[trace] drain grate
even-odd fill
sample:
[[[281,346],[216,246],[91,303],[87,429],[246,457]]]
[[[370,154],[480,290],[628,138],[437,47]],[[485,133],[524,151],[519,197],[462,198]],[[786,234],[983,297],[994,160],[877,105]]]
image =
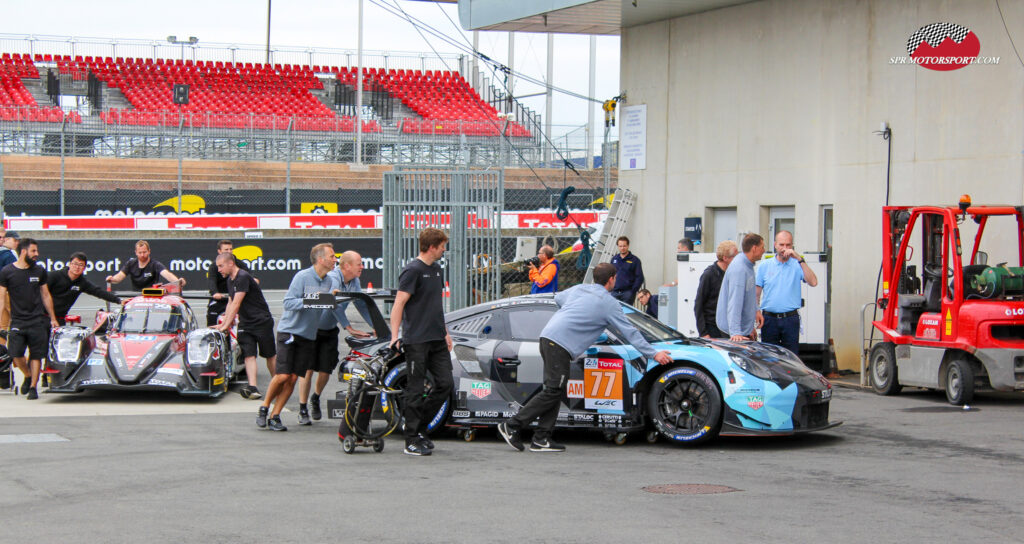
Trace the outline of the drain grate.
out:
[[[663,484],[644,487],[642,490],[650,493],[674,495],[690,495],[717,494],[741,491],[741,490],[727,486],[707,484]]]

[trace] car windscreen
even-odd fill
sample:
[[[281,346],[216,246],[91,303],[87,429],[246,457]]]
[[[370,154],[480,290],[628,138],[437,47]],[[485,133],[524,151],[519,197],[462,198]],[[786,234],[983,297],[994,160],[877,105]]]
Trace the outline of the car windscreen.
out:
[[[118,316],[112,329],[113,332],[128,333],[174,333],[183,327],[184,321],[179,307],[160,303],[137,303],[122,311]]]
[[[623,309],[627,318],[634,327],[639,331],[646,341],[650,343],[661,342],[668,342],[682,340],[686,338],[682,333],[671,328],[645,313],[638,311],[632,307],[624,306]]]

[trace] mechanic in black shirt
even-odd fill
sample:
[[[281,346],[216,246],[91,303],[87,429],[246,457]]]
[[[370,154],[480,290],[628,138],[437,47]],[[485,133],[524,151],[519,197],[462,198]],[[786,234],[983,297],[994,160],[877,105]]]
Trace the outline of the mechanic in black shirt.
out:
[[[128,277],[131,281],[133,289],[137,291],[152,286],[158,282],[158,277],[162,277],[168,283],[180,282],[182,289],[186,282],[166,269],[162,263],[151,259],[151,251],[148,242],[144,240],[138,240],[135,245],[135,258],[129,259],[118,273],[106,278],[107,282],[116,284]]]
[[[228,295],[230,300],[225,312],[223,322],[214,328],[227,333],[230,329],[236,315],[238,316],[237,341],[242,351],[248,382],[240,391],[241,397],[255,400],[261,398],[257,383],[257,355],[264,357],[271,376],[275,375],[276,359],[276,350],[273,317],[257,281],[246,270],[239,267],[236,258],[230,252],[219,254],[215,260],[219,274],[226,278]]]
[[[207,274],[209,281],[209,292],[212,298],[207,309],[207,327],[216,327],[219,316],[225,312],[228,304],[228,279],[220,273],[216,259],[210,265]],[[232,254],[233,244],[230,240],[225,239],[218,242],[217,251],[218,255],[223,254]],[[250,267],[236,257],[234,261],[237,267],[248,272]]]
[[[444,279],[441,267],[436,263],[444,254],[449,237],[437,228],[426,228],[419,235],[419,256],[408,263],[400,274],[398,290],[391,314],[391,344],[394,348],[399,339],[399,328],[401,324],[401,339],[408,368],[408,377],[404,399],[405,436],[406,446],[404,453],[419,456],[430,455],[434,445],[425,435],[431,417],[438,411],[449,396],[453,385],[452,368],[449,351],[453,349],[452,339],[448,333],[444,318],[442,294],[444,289]],[[429,395],[424,399],[423,392],[428,371],[435,381]]]
[[[49,337],[49,328],[59,326],[54,313],[52,300],[46,282],[47,274],[45,269],[37,265],[38,247],[36,241],[30,238],[20,239],[17,248],[19,259],[0,270],[0,313],[6,306],[6,294],[10,297],[11,326],[8,338],[8,350],[16,366],[25,377],[22,388],[30,401],[39,398],[36,390],[41,368],[41,361],[46,355]],[[26,347],[28,351],[28,359],[26,364]]]
[[[64,326],[67,314],[82,292],[116,304],[121,304],[121,299],[112,293],[104,290],[87,280],[84,274],[87,263],[87,256],[81,252],[71,254],[67,267],[63,270],[56,270],[48,274],[47,285],[53,301],[54,312],[59,324]]]

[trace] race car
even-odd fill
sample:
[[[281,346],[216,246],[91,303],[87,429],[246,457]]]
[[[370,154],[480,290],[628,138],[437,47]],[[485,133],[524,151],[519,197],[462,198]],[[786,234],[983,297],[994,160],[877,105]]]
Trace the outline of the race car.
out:
[[[627,318],[656,349],[669,351],[674,363],[663,366],[643,358],[639,351],[609,331],[571,365],[566,398],[557,420],[556,427],[598,430],[617,443],[624,443],[631,432],[645,432],[649,442],[660,436],[679,444],[699,444],[720,435],[785,435],[824,430],[842,424],[828,421],[832,387],[826,378],[805,366],[791,351],[769,344],[690,338],[628,305],[622,306]],[[429,431],[455,427],[466,440],[473,440],[477,428],[492,427],[514,414],[542,388],[543,366],[538,343],[539,334],[557,309],[552,294],[521,296],[478,305],[448,314],[446,320],[455,345],[451,354],[455,387],[451,398],[432,418]],[[406,381],[406,363],[398,357],[385,375],[385,384],[401,389]],[[354,351],[348,358],[365,356],[386,345],[386,341],[348,339]],[[329,404],[329,417],[337,417],[342,407],[340,399]],[[390,337],[382,318],[375,328],[378,338]]]
[[[75,393],[87,390],[124,390],[175,391],[184,396],[218,397],[225,393],[234,374],[235,352],[224,333],[213,329],[197,327],[197,321],[188,303],[172,285],[164,288],[147,288],[113,312],[97,311],[93,327],[81,326],[75,318],[52,334],[48,359],[44,371],[49,377],[49,392]]]

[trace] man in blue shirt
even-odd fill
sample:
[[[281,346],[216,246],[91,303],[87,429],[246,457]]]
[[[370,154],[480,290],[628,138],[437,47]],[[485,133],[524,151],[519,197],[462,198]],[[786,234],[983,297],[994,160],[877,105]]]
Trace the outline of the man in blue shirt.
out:
[[[322,242],[311,249],[310,258],[312,266],[296,273],[283,299],[283,313],[278,324],[275,373],[268,387],[266,396],[258,412],[257,426],[276,431],[287,431],[280,419],[280,414],[289,398],[300,375],[304,376],[312,364],[314,357],[314,345],[323,309],[303,308],[303,300],[307,295],[331,292],[333,283],[326,275],[335,268],[336,258],[332,244]],[[273,411],[267,414],[273,401]]]
[[[299,395],[300,407],[299,424],[310,425],[312,420],[321,420],[320,396],[330,379],[339,359],[339,324],[349,334],[358,338],[365,338],[373,335],[353,328],[345,313],[349,302],[345,302],[337,306],[334,311],[324,311],[319,322],[315,344],[315,357],[312,367],[299,380]],[[332,282],[332,292],[336,295],[349,292],[361,292],[360,276],[363,270],[362,257],[354,251],[342,252],[338,267],[327,274]],[[355,306],[366,323],[372,323],[372,319],[362,300],[355,302]],[[314,370],[317,374],[314,392],[310,398]],[[307,412],[307,398],[309,402],[309,409]]]
[[[757,269],[756,278],[756,288],[759,307],[763,316],[762,341],[787,348],[794,353],[798,353],[800,322],[798,310],[802,305],[800,283],[805,282],[812,287],[817,286],[817,278],[804,259],[794,248],[792,232],[782,230],[775,237],[775,257],[760,264]]]
[[[754,263],[761,259],[765,251],[763,238],[759,234],[750,233],[745,236],[741,245],[742,252],[735,257],[729,265],[723,278],[716,310],[716,324],[720,330],[735,342],[758,339],[756,329],[761,326],[763,318],[757,308],[755,282]]]
[[[631,253],[629,249],[630,242],[627,236],[620,236],[617,240],[617,246],[620,253],[612,258],[611,263],[616,268],[616,282],[611,292],[612,297],[631,305],[633,304],[637,293],[644,283],[644,276],[640,259]]]
[[[550,436],[558,415],[559,407],[566,394],[567,381],[571,362],[577,358],[609,328],[621,335],[631,345],[647,358],[652,358],[662,365],[673,362],[667,350],[656,351],[626,318],[620,303],[609,295],[616,280],[615,267],[609,263],[601,263],[595,267],[593,275],[594,283],[578,285],[555,295],[554,299],[560,308],[542,330],[539,338],[540,352],[544,362],[543,390],[532,398],[518,413],[498,426],[499,432],[509,445],[520,451],[526,449],[518,433],[533,421],[538,419],[538,427],[534,433],[530,450],[536,452],[560,452],[566,450],[563,446],[552,441]]]

